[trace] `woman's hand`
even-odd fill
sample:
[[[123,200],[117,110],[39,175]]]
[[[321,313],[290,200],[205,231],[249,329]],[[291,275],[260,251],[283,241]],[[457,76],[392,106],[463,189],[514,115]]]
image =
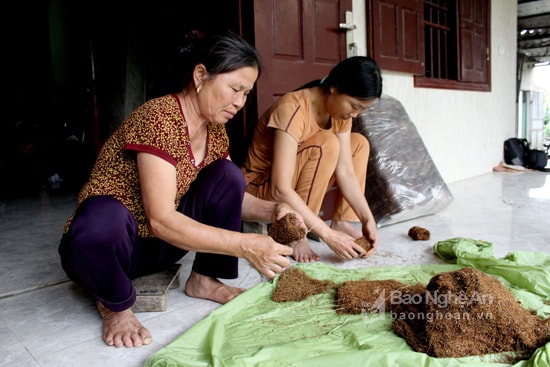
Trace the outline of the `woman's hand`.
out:
[[[306,234],[308,230],[303,218],[300,214],[292,209],[288,204],[284,203],[277,203],[272,216],[272,222],[274,222],[280,219],[289,213],[293,213],[296,217],[300,225],[306,232]]]
[[[374,218],[370,218],[372,219],[365,221],[367,222],[362,223],[362,231],[363,235],[367,240],[370,243],[371,247],[362,258],[366,258],[372,255],[376,250],[378,243],[377,226]]]
[[[276,243],[271,237],[264,235],[252,233],[247,233],[245,237],[244,241],[241,245],[243,249],[243,257],[256,269],[265,276],[270,279],[284,270],[290,265],[290,259],[287,257],[292,255],[293,251],[291,247]]]
[[[342,232],[336,230],[330,229],[327,235],[321,239],[330,247],[332,251],[342,259],[347,260],[354,258],[365,257],[367,253],[360,245],[356,243],[354,238]]]

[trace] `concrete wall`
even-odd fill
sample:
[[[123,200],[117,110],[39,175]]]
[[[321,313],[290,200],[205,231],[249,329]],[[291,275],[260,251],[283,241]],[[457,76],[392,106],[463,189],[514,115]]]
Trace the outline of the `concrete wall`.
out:
[[[417,127],[432,158],[447,183],[472,177],[489,172],[503,159],[503,143],[505,139],[516,135],[516,48],[517,0],[491,0],[491,64],[492,92],[480,92],[419,88],[414,87],[413,76],[408,74],[383,71],[384,85],[384,93],[397,98],[402,102],[410,117]],[[366,55],[366,41],[365,0],[353,0],[354,19],[358,27],[354,34],[354,41],[358,44],[358,55]]]

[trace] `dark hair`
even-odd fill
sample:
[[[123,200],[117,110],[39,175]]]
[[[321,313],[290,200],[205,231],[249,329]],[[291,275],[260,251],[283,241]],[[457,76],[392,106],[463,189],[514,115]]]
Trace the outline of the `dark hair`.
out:
[[[312,81],[298,89],[310,88],[316,86],[321,86],[325,91],[329,91],[332,86],[340,93],[345,94],[358,99],[366,99],[379,98],[382,93],[382,81],[380,69],[377,63],[372,58],[364,56],[354,56],[338,63],[330,72],[328,76],[321,80]]]
[[[193,71],[196,65],[203,64],[206,68],[209,74],[213,76],[220,74],[230,72],[245,67],[256,67],[260,76],[262,69],[261,59],[257,50],[240,36],[230,31],[224,33],[206,36],[200,32],[195,31],[185,36],[185,44],[178,47],[179,54],[185,58],[184,73],[182,83],[184,87],[191,82]]]

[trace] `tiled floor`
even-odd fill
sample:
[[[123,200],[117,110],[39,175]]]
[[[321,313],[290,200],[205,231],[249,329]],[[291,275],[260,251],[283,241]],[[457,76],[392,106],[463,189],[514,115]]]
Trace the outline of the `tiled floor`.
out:
[[[57,245],[61,229],[74,204],[74,197],[41,195],[40,198],[0,202],[0,366],[18,367],[55,366],[104,366],[131,367],[142,366],[149,355],[160,349],[219,306],[213,302],[192,299],[183,294],[182,287],[169,291],[167,311],[159,313],[142,313],[137,316],[153,332],[154,340],[153,345],[132,349],[106,347],[101,339],[100,320],[92,299],[78,287],[67,281],[60,267],[57,254]],[[341,267],[354,268],[376,265],[435,263],[442,262],[432,253],[432,246],[436,241],[457,237],[466,237],[493,242],[495,256],[501,257],[517,249],[535,251],[550,252],[550,174],[539,172],[492,172],[481,176],[449,184],[455,199],[448,207],[436,214],[384,227],[379,230],[380,244],[377,253],[369,259],[339,263],[324,244],[311,242],[324,261]],[[230,284],[249,288],[265,280],[245,262],[241,260],[241,276]],[[406,235],[412,224],[428,228],[432,235],[430,241],[413,241]],[[182,285],[188,275],[191,258],[183,260]]]

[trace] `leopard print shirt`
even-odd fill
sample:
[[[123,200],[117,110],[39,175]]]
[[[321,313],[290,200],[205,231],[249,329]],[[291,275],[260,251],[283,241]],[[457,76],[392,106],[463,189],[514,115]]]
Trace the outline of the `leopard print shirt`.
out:
[[[107,195],[114,197],[126,206],[138,223],[138,235],[142,237],[150,237],[141,196],[136,158],[137,152],[145,152],[156,155],[173,164],[176,169],[177,193],[174,199],[174,207],[178,206],[181,198],[187,191],[201,169],[219,159],[227,158],[229,154],[229,142],[224,124],[208,124],[207,147],[205,158],[200,164],[195,164],[184,114],[178,98],[173,94],[150,100],[139,107],[120,125],[105,143],[98,156],[89,178],[80,192],[77,201],[77,206],[90,196]],[[65,234],[69,229],[74,213],[65,224]]]

